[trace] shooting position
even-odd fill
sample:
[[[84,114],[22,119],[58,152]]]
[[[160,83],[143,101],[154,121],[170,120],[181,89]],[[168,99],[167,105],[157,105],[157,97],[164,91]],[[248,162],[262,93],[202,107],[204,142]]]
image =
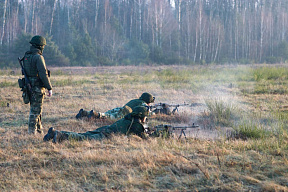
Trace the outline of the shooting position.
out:
[[[113,109],[107,111],[103,113],[104,112],[97,112],[93,110],[89,111],[88,111],[81,109],[80,110],[76,116],[76,119],[84,119],[82,118],[93,119],[105,118],[114,119],[120,119],[124,117],[126,115],[132,112],[135,107],[142,106],[148,106],[155,101],[155,97],[152,94],[145,92],[137,99],[135,99],[131,100],[122,107],[117,107]]]
[[[48,133],[44,136],[43,140],[46,142],[52,140],[53,143],[59,143],[65,140],[74,140],[78,141],[87,140],[101,140],[106,138],[110,138],[112,134],[121,134],[128,135],[133,134],[145,139],[147,136],[147,134],[145,134],[144,123],[146,122],[146,118],[148,114],[148,108],[143,106],[138,106],[130,113],[123,118],[117,121],[111,125],[101,127],[96,129],[92,131],[88,131],[84,133],[80,133],[65,131],[61,131],[55,130],[52,126],[48,131]]]

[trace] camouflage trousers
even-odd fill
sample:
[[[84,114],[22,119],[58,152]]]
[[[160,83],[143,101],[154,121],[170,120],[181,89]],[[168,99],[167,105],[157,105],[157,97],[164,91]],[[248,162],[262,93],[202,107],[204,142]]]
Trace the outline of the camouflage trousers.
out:
[[[129,106],[125,105],[124,107],[119,107],[109,110],[104,113],[104,116],[111,119],[120,119],[124,117],[126,115],[132,112],[132,110]],[[100,114],[101,116],[101,113]]]
[[[124,117],[126,115],[132,112],[132,109],[128,106],[125,105],[124,107],[118,107],[107,111],[103,113],[101,112],[94,112],[93,110],[89,111],[88,111],[81,109],[80,110],[76,116],[77,119],[80,119],[84,117],[88,117],[88,119],[93,117],[96,118],[103,118],[116,119],[120,119]]]
[[[41,120],[43,104],[44,97],[45,93],[45,89],[40,87],[33,87],[34,95],[34,97],[30,98],[30,109],[28,127],[28,133],[30,134],[43,133],[43,130]]]
[[[122,112],[123,112],[123,107],[118,107],[107,111],[103,114],[101,114],[101,115],[106,117],[110,119],[119,119],[124,117],[122,116],[124,116]]]
[[[66,131],[61,131],[62,134],[66,136],[62,137],[69,140],[83,141],[84,140],[101,140],[105,138],[107,138],[107,137],[104,133],[95,131],[90,131],[83,133],[70,132]]]

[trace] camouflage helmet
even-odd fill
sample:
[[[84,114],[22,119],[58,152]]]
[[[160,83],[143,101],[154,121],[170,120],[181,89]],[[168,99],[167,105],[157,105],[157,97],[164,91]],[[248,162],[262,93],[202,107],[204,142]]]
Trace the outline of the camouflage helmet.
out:
[[[148,104],[149,103],[153,103],[155,99],[155,97],[153,97],[153,95],[149,93],[145,92],[146,93],[143,93],[139,99],[143,100]]]
[[[44,37],[37,35],[33,37],[32,38],[30,42],[28,43],[33,44],[34,44],[38,46],[41,46],[46,45],[46,39]]]
[[[143,118],[147,116],[148,116],[148,108],[144,106],[138,106],[134,108],[131,114],[134,118],[135,117]]]

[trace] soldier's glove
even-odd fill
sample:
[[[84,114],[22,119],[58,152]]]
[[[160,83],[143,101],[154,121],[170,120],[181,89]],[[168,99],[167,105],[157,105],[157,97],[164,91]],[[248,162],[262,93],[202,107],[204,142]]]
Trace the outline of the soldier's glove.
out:
[[[48,90],[48,97],[51,97],[53,93],[52,94],[52,90]]]

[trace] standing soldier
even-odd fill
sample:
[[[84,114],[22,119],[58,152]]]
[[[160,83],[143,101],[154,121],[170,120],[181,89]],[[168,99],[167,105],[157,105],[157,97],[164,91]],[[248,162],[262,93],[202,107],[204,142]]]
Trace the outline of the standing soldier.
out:
[[[48,89],[48,97],[52,96],[52,86],[50,82],[50,74],[46,67],[45,61],[42,55],[44,48],[46,44],[46,39],[43,37],[38,35],[33,37],[29,43],[31,44],[30,51],[26,52],[23,58],[23,63],[24,69],[31,83],[32,89],[33,94],[30,93],[30,110],[28,128],[28,133],[30,134],[43,133],[43,127],[42,129],[41,119],[42,109],[45,92],[45,88]]]

